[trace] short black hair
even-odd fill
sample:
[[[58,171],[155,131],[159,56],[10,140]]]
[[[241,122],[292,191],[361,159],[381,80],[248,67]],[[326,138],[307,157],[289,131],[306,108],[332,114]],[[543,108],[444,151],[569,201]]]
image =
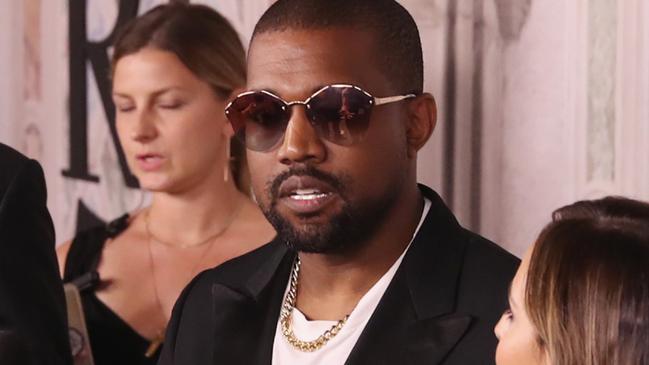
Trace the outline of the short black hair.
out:
[[[278,0],[264,13],[256,25],[252,39],[263,33],[293,29],[301,30],[324,29],[335,27],[347,27],[372,33],[375,40],[375,58],[393,86],[401,93],[410,93],[421,94],[423,90],[423,61],[420,37],[415,21],[405,8],[393,0]]]

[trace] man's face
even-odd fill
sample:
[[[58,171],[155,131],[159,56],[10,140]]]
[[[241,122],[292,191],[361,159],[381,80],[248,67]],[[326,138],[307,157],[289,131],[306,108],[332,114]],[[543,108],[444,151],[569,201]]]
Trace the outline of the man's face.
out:
[[[248,150],[248,158],[254,192],[262,209],[281,237],[297,249],[308,252],[336,252],[347,249],[370,238],[397,201],[412,162],[407,157],[405,124],[407,101],[374,107],[364,139],[349,146],[335,144],[319,137],[305,115],[305,105],[292,105],[292,115],[282,142],[270,151],[260,152]],[[291,30],[263,33],[256,36],[251,45],[248,60],[248,89],[270,91],[287,101],[303,101],[323,86],[340,83],[357,85],[377,97],[390,96],[406,92],[391,88],[386,75],[379,68],[376,59],[382,55],[374,50],[371,33],[342,28],[332,28],[321,30]]]

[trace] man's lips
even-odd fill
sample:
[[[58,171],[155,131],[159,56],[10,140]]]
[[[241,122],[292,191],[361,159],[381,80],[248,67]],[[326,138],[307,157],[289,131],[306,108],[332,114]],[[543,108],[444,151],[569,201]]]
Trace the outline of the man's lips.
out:
[[[291,176],[281,183],[279,187],[279,202],[295,213],[305,215],[314,214],[321,210],[334,200],[338,195],[333,187],[325,182],[311,176],[301,175],[303,176]]]
[[[136,161],[139,168],[144,171],[149,172],[157,170],[161,167],[165,160],[163,156],[159,154],[153,153],[145,153],[136,155]]]

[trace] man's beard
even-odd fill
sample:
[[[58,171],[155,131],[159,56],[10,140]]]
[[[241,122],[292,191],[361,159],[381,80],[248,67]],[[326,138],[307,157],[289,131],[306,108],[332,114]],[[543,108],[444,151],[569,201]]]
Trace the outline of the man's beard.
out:
[[[268,220],[274,227],[280,240],[284,241],[288,246],[298,251],[310,253],[338,253],[353,250],[363,243],[368,241],[381,226],[386,216],[397,200],[398,190],[394,187],[378,199],[352,202],[347,195],[345,187],[349,185],[349,177],[345,176],[338,177],[318,170],[308,164],[306,167],[292,168],[275,177],[266,189],[270,202],[268,207],[260,203],[263,212]],[[292,176],[311,176],[327,183],[334,188],[343,202],[340,211],[332,216],[326,224],[304,224],[297,228],[277,211],[277,203],[279,199],[279,188],[282,182]]]

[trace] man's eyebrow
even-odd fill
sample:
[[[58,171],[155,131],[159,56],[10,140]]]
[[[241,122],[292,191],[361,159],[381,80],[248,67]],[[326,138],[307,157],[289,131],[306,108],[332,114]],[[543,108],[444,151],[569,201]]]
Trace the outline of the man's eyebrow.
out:
[[[259,87],[255,88],[252,88],[246,91],[266,91],[272,93],[276,95],[278,95],[278,93],[275,89],[266,87]]]
[[[270,93],[281,98],[280,94],[274,89],[273,88],[263,87],[255,87],[253,88],[246,88],[243,92],[243,93],[250,92],[254,92],[265,91]]]
[[[332,83],[319,85],[313,88],[309,91],[309,97],[313,95],[316,92],[329,85],[339,84],[352,85],[351,83],[345,82],[334,82],[336,83]],[[248,91],[266,91],[281,97],[280,93],[276,90],[272,88],[266,87],[254,87],[256,88],[252,88],[245,90]]]

